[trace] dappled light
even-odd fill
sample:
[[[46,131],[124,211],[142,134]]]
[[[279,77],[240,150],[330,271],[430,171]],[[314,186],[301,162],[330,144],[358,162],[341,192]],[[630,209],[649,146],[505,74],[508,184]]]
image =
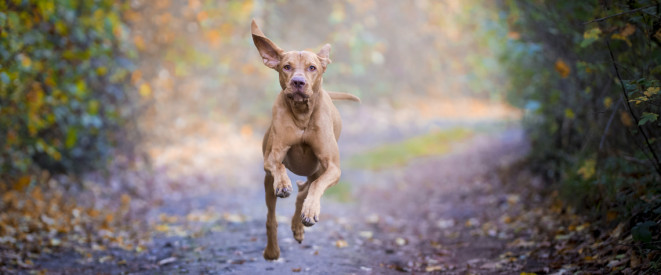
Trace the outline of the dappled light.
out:
[[[194,273],[207,274],[357,274],[424,273],[479,274],[658,273],[661,254],[659,243],[661,156],[659,113],[661,26],[659,4],[652,0],[620,1],[437,1],[155,0],[109,0],[89,1],[9,0],[0,4],[0,274]],[[328,138],[319,146],[308,136],[290,150],[311,150],[316,171],[306,176],[284,171],[292,186],[284,192],[276,168],[296,160],[269,160],[276,137],[296,134],[299,128],[275,128],[283,112],[293,116],[295,108],[278,110],[279,101],[307,103],[318,116],[300,132],[334,134],[336,119],[322,108],[336,106],[342,122],[337,146]],[[288,50],[302,58],[308,52],[321,63],[305,72],[323,73],[323,81],[295,84],[338,100],[327,106],[301,94],[289,96],[283,91],[290,83],[279,59]],[[321,192],[320,209],[305,218],[318,187],[333,176],[322,150],[326,145],[339,153],[340,181]],[[285,51],[258,48],[272,42]]]

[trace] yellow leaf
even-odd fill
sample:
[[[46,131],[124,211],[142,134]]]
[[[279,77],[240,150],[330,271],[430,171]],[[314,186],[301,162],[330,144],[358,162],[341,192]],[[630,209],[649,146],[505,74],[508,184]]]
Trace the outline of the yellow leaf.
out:
[[[618,33],[616,33],[611,36],[612,39],[616,39],[625,41],[630,47],[632,46],[632,42],[626,37]]]
[[[102,76],[106,75],[107,71],[107,68],[103,66],[96,68],[96,70],[97,74],[101,76]]]
[[[169,226],[165,224],[160,224],[162,225],[157,225],[155,228],[156,231],[163,232],[168,232],[169,230]]]
[[[613,103],[613,101],[611,97],[606,97],[605,99],[604,97],[603,103],[605,107],[606,109],[607,107],[607,109],[611,107]]]
[[[658,94],[661,89],[660,87],[649,87],[644,93],[645,96],[650,97],[653,95],[654,95]]]
[[[17,191],[22,191],[30,184],[31,180],[31,176],[27,175],[18,179],[15,184],[14,183],[13,189]]]
[[[344,240],[337,240],[335,244],[337,248],[343,248],[348,246],[348,243]]]
[[[134,43],[136,47],[139,51],[143,51],[146,49],[146,45],[144,39],[140,36],[135,36],[133,40]]]
[[[597,27],[594,28],[589,30],[585,32],[584,33],[584,39],[598,39],[600,34],[603,32]]]
[[[575,114],[570,108],[566,108],[565,111],[565,117],[569,119],[573,119],[575,118]]]
[[[595,167],[597,162],[593,159],[587,159],[579,169],[577,173],[581,175],[584,180],[588,180],[589,179],[594,175],[596,171]]]
[[[22,54],[20,56],[21,61],[21,65],[24,67],[29,68],[31,66],[31,62],[32,63],[30,58]]]
[[[630,118],[630,114],[624,111],[621,111],[620,114],[620,120],[624,126],[629,127],[633,126],[633,122],[631,116]]]
[[[151,94],[151,87],[146,83],[144,83],[140,86],[139,91],[140,95],[144,97],[145,98],[149,97]]]
[[[560,74],[562,78],[565,78],[570,74],[571,70],[569,66],[561,59],[558,59],[555,64],[555,70]]]

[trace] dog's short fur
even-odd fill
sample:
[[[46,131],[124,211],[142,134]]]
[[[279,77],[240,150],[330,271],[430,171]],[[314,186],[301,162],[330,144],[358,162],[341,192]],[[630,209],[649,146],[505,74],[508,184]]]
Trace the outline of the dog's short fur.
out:
[[[279,72],[279,81],[282,88],[272,108],[272,122],[264,137],[262,146],[266,176],[264,181],[266,203],[268,210],[266,226],[268,242],[263,255],[266,260],[273,260],[279,258],[280,251],[277,241],[277,224],[275,212],[276,197],[285,198],[294,190],[284,168],[298,175],[307,176],[307,182],[297,182],[299,190],[296,201],[296,210],[291,222],[291,227],[295,239],[299,242],[303,241],[304,230],[303,225],[311,226],[319,221],[320,207],[320,199],[326,189],[338,182],[341,173],[337,141],[341,131],[341,119],[332,99],[360,101],[357,97],[344,93],[327,92],[322,87],[322,76],[330,62],[330,45],[326,43],[317,54],[307,51],[284,51],[264,35],[253,19],[252,24],[252,34],[253,40],[266,66]]]

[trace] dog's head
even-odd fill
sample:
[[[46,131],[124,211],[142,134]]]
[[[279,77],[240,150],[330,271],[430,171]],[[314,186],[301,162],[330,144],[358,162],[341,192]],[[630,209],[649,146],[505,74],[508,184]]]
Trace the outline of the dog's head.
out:
[[[319,91],[322,81],[322,75],[325,71],[327,66],[331,61],[329,57],[331,45],[326,43],[318,53],[306,51],[285,51],[280,48],[263,34],[253,18],[251,29],[253,40],[266,66],[279,72],[279,82],[287,97],[295,102],[307,102],[311,95]]]

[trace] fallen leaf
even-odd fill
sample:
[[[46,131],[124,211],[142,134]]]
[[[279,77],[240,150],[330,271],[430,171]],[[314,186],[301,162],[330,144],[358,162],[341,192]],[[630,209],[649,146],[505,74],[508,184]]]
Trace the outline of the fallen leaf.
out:
[[[520,196],[517,194],[511,194],[507,196],[507,200],[508,204],[513,205],[517,204],[520,200]]]
[[[446,229],[454,226],[455,225],[455,221],[452,219],[442,219],[437,222],[437,226],[442,229]]]
[[[157,263],[159,266],[166,265],[170,263],[172,263],[178,260],[177,259],[176,257],[167,257],[169,258],[165,258],[161,260]]]
[[[348,243],[344,240],[337,240],[335,244],[337,248],[343,248],[348,246]]]
[[[496,262],[491,262],[493,263],[486,263],[480,266],[480,269],[486,269],[493,270],[502,268],[502,265],[500,263]]]
[[[245,220],[242,216],[235,214],[225,214],[223,218],[227,221],[229,222],[236,223],[241,223],[245,221]]]
[[[465,223],[465,227],[471,227],[478,226],[479,224],[479,220],[476,218],[472,218],[468,219]]]
[[[630,250],[630,264],[632,268],[635,268],[639,266],[641,262],[641,260],[637,255],[637,254],[634,250]]]
[[[364,238],[369,239],[373,237],[373,232],[371,231],[361,231],[359,232],[359,236],[360,236]]]
[[[99,258],[98,262],[100,263],[104,263],[112,260],[113,258],[112,256],[108,255],[106,256],[102,256],[104,257]]]
[[[379,216],[376,214],[372,214],[368,216],[367,216],[366,220],[368,224],[369,223],[374,224],[379,222]]]
[[[151,88],[148,83],[143,83],[139,88],[139,94],[144,98],[146,98],[150,96],[152,91],[151,92]]]

